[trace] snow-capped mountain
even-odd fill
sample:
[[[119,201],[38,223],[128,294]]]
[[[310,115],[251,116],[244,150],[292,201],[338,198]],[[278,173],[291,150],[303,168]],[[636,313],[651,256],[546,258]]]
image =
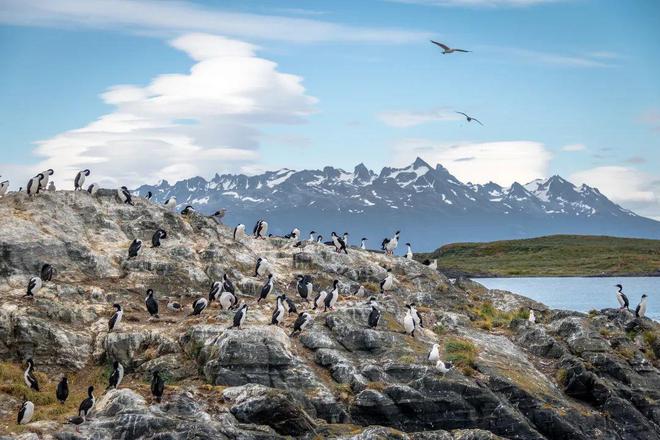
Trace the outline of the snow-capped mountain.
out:
[[[440,165],[433,167],[418,157],[412,164],[404,168],[383,168],[378,174],[359,163],[352,172],[327,166],[321,170],[297,170],[283,169],[253,176],[218,174],[208,181],[198,176],[170,185],[166,180],[155,186],[144,185],[136,190],[141,195],[151,190],[157,203],[176,196],[179,209],[190,204],[201,212],[210,213],[222,208],[227,210],[225,221],[229,224],[241,222],[249,226],[260,217],[268,218],[273,234],[285,234],[295,226],[306,232],[313,229],[323,234],[350,232],[354,243],[362,236],[370,237],[373,246],[397,229],[402,229],[402,241],[410,241],[417,250],[432,249],[445,242],[487,240],[525,237],[556,233],[576,233],[618,235],[656,238],[660,237],[660,223],[637,215],[610,201],[596,189],[585,185],[577,187],[557,175],[545,180],[536,180],[525,185],[515,183],[506,189],[494,183],[480,184],[462,183]]]

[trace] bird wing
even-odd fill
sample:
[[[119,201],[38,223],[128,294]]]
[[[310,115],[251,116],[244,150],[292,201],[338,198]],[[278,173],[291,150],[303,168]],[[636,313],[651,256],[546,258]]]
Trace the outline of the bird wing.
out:
[[[641,308],[641,304],[638,304],[638,305],[635,310],[635,316],[638,317],[639,317],[639,313]]]
[[[629,307],[629,301],[626,295],[622,293],[621,292],[621,296],[623,300],[623,305],[625,305],[625,307]]]
[[[294,331],[299,330],[300,330],[302,325],[305,321],[305,316],[303,315],[299,315],[294,324]]]
[[[458,52],[462,52],[467,53],[472,52],[468,50],[458,49],[454,49],[454,51]]]
[[[466,117],[467,118],[468,118],[470,117],[466,114],[462,112],[458,111],[455,112],[458,114],[460,114]]]
[[[482,122],[477,119],[473,117],[471,119],[477,122],[481,125],[483,126],[484,124]]]
[[[430,42],[440,47],[445,50],[450,50],[450,47],[449,47],[444,44],[437,42],[433,40],[430,40]]]

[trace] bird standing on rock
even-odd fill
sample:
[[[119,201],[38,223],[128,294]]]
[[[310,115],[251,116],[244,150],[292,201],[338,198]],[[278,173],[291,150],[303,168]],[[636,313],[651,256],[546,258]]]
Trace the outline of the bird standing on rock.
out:
[[[128,254],[128,259],[134,258],[138,256],[142,246],[142,241],[139,239],[134,239],[131,243],[129,247]]]
[[[302,332],[302,330],[310,324],[313,320],[312,315],[306,312],[300,312],[294,324],[293,330],[289,337],[291,337],[296,333]]]
[[[328,295],[326,291],[321,291],[314,299],[313,311],[314,310],[319,309],[325,304],[325,300],[327,296]]]
[[[259,257],[257,260],[255,267],[255,277],[264,275],[268,270],[268,266],[269,264],[266,258]]]
[[[130,204],[128,205],[134,206],[134,204],[132,200],[132,196],[127,187],[123,186],[117,190],[117,196],[120,201],[125,204]]]
[[[23,398],[23,402],[17,416],[17,424],[22,425],[26,424],[30,422],[34,414],[34,405],[31,401],[27,400],[25,396]]]
[[[268,224],[265,220],[261,219],[259,220],[258,220],[253,229],[253,234],[255,238],[260,239],[265,239],[267,235],[268,228]]]
[[[197,300],[193,302],[192,307],[193,311],[188,315],[191,316],[200,315],[203,311],[208,305],[208,300],[205,298],[198,298]]]
[[[7,192],[9,187],[9,181],[7,180],[0,182],[0,196],[4,196]]]
[[[273,274],[269,274],[266,282],[262,287],[259,298],[257,299],[257,303],[266,298],[270,292],[271,293],[274,289],[274,283]]]
[[[113,366],[113,372],[109,378],[109,380],[107,389],[117,389],[121,383],[123,379],[124,375],[124,368],[122,364],[118,361],[114,361]]]
[[[248,306],[247,304],[243,304],[239,309],[234,315],[233,319],[233,323],[231,327],[228,329],[237,328],[240,330],[247,316]]]
[[[306,301],[309,301],[309,297],[313,292],[313,286],[311,277],[308,275],[297,275],[297,290],[300,297]]]
[[[37,276],[33,277],[31,277],[28,283],[27,291],[25,296],[29,298],[34,298],[34,296],[42,287],[43,283],[41,278]]]
[[[647,295],[643,294],[640,302],[636,308],[635,312],[635,316],[638,318],[643,318],[645,315],[647,307]]]
[[[439,345],[434,343],[427,357],[428,361],[435,364],[439,359]]]
[[[46,190],[48,185],[50,176],[51,176],[55,173],[53,169],[49,169],[41,173],[43,177],[40,182],[40,189],[42,190]]]
[[[64,404],[68,397],[69,393],[68,384],[68,380],[66,376],[63,376],[59,383],[58,384],[56,390],[56,397],[58,401],[62,404]]]
[[[335,279],[333,282],[333,289],[326,295],[324,302],[324,311],[327,311],[329,309],[334,310],[334,306],[338,300],[339,294],[339,281]]]
[[[281,295],[277,297],[275,309],[272,315],[271,321],[271,325],[279,326],[280,323],[283,322],[285,316],[285,312],[284,302],[286,297],[285,295]]]
[[[617,299],[620,305],[620,310],[624,309],[629,309],[629,301],[626,295],[622,292],[623,287],[620,283],[615,286],[618,288],[617,295]]]
[[[177,202],[175,197],[171,197],[167,199],[164,204],[164,207],[169,209],[173,211],[177,208],[176,207]]]
[[[368,318],[368,324],[370,328],[375,328],[378,324],[381,316],[381,312],[377,309],[377,304],[374,297],[372,297],[369,301],[368,303],[371,307],[371,311]]]
[[[366,242],[369,240],[365,237],[364,236],[361,240],[360,249],[362,250],[366,250]]]
[[[156,401],[156,402],[160,403],[164,392],[165,384],[158,371],[157,370],[153,372],[150,389],[152,394]]]
[[[85,178],[90,175],[90,171],[88,168],[77,173],[74,180],[74,190],[79,191],[77,190],[82,190],[84,182],[85,182]]]
[[[236,241],[240,240],[245,234],[245,225],[241,223],[234,228],[233,235],[233,239]]]
[[[383,295],[386,291],[392,290],[394,285],[394,278],[391,269],[387,269],[387,273],[385,278],[380,282],[380,290]]]
[[[123,310],[120,304],[113,304],[115,311],[112,316],[108,322],[108,327],[110,332],[117,328],[122,319],[123,315]]]
[[[416,327],[423,327],[423,323],[421,314],[419,312],[416,308],[416,307],[415,303],[411,303],[410,306],[411,311],[414,322]]]
[[[40,189],[41,182],[44,177],[41,173],[34,177],[29,180],[26,189],[29,196],[35,195],[39,193]]]
[[[43,282],[44,281],[52,281],[52,279],[54,272],[53,266],[49,264],[44,264],[41,269],[40,276]]]
[[[331,235],[332,244],[335,246],[335,250],[339,253],[343,251],[344,253],[348,254],[345,241],[334,232],[332,232]]]
[[[197,212],[196,211],[193,206],[189,205],[187,205],[181,212],[182,215],[189,215],[195,212]]]
[[[152,239],[152,247],[154,248],[162,246],[160,240],[167,238],[167,233],[164,229],[159,229],[153,234]]]
[[[411,245],[410,243],[406,243],[407,249],[407,253],[406,251],[405,257],[406,259],[411,260],[413,259],[413,253],[411,249]]]
[[[98,191],[100,187],[99,186],[97,183],[93,183],[88,187],[87,191],[90,195],[94,196]]]
[[[399,236],[401,231],[397,231],[391,239],[386,238],[382,241],[381,246],[382,250],[384,250],[387,256],[388,255],[392,255],[394,251],[398,245]]]
[[[31,357],[27,361],[27,367],[24,373],[24,381],[27,386],[31,389],[35,391],[40,391],[39,386],[38,380],[34,374],[34,363]]]
[[[406,304],[406,307],[408,310],[404,318],[404,328],[406,333],[411,335],[414,339],[414,335],[416,328],[415,321],[413,317],[412,305]]]
[[[154,297],[154,293],[153,289],[147,289],[147,295],[145,299],[145,304],[148,311],[151,317],[155,318],[159,318],[159,306],[157,301]]]
[[[94,387],[89,385],[88,390],[88,397],[81,402],[78,412],[79,416],[83,418],[83,422],[85,420],[93,408],[95,404],[95,396],[93,395]]]

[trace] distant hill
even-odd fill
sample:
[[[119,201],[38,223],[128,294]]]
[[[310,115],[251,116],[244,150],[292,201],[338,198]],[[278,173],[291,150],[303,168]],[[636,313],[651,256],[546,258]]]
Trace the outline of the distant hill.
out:
[[[499,241],[482,243],[458,243],[446,245],[429,254],[417,254],[416,259],[434,258],[438,259],[438,267],[450,275],[466,274],[472,276],[616,276],[646,275],[660,276],[660,240],[636,239],[603,236],[555,235],[529,239]]]
[[[371,247],[375,247],[384,239],[400,229],[402,243],[411,242],[414,251],[431,251],[433,247],[444,243],[526,238],[554,234],[588,234],[660,239],[660,222],[640,216],[612,202],[595,188],[586,185],[576,186],[557,175],[523,185],[516,183],[506,188],[493,183],[481,185],[461,182],[440,165],[434,167],[419,158],[405,168],[384,167],[378,174],[359,163],[352,172],[327,166],[320,170],[278,170],[252,176],[227,174],[214,176],[210,181],[198,176],[172,184],[166,181],[136,188],[141,195],[151,190],[155,202],[162,202],[175,195],[179,210],[189,204],[201,212],[209,214],[221,208],[226,208],[225,222],[230,225],[244,223],[250,227],[260,218],[268,219],[272,234],[283,235],[298,227],[306,236],[312,229],[328,237],[332,231],[351,233],[351,245],[359,241],[360,237],[368,237]]]

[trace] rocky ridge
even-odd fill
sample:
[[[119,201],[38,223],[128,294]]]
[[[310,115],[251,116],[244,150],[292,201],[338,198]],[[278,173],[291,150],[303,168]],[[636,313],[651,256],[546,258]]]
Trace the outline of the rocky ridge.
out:
[[[234,439],[319,438],[354,439],[657,439],[660,435],[660,328],[656,322],[610,308],[586,314],[554,310],[509,292],[489,290],[465,278],[453,281],[415,261],[352,249],[347,256],[317,243],[296,250],[288,239],[232,241],[231,229],[197,213],[183,216],[138,198],[133,206],[119,204],[111,190],[94,195],[61,191],[37,195],[13,194],[0,199],[0,356],[0,434],[9,438],[99,439],[206,438]],[[340,280],[341,294],[335,311],[312,311],[315,321],[298,336],[290,337],[294,314],[280,327],[269,325],[275,294],[257,305],[255,299],[264,280],[253,276],[255,259],[265,256],[276,279],[276,291],[287,293],[303,311],[311,308],[298,297],[293,284],[296,273],[311,274],[316,290],[327,290],[334,278]],[[198,317],[187,317],[193,299],[207,295],[210,284],[226,273],[234,281],[240,300],[250,306],[244,330],[228,330],[234,311],[221,311],[215,303]],[[63,422],[75,413],[88,385],[96,385],[98,401],[92,416],[78,431]],[[23,297],[28,281],[46,261],[57,268],[53,282],[47,282],[33,301]],[[405,334],[401,323],[406,303],[415,302],[424,317],[424,328],[413,338]],[[360,284],[376,297],[384,315],[377,329],[368,329],[366,298],[354,294]],[[432,343],[440,344],[442,355],[457,366],[443,375],[425,360]],[[152,401],[148,383],[153,370],[162,371],[168,382],[162,403]],[[43,391],[32,392],[22,383],[23,362],[32,357]],[[116,359],[126,367],[126,378],[118,390],[105,391],[111,363]],[[36,404],[33,422],[17,427],[15,419],[23,394]],[[54,388],[62,374],[68,374],[73,392],[64,406],[55,401]],[[143,302],[147,288],[153,288],[160,305],[160,319],[150,319]],[[108,334],[107,325],[114,302],[124,305],[125,318],[117,330]],[[395,290],[382,296],[377,286],[389,267],[396,276]],[[142,238],[145,247],[138,257],[127,261],[127,248],[133,238]],[[169,232],[161,248],[150,248],[150,236],[159,227]],[[165,306],[169,300],[181,300],[188,308],[182,313],[170,312]],[[530,307],[537,309],[537,324],[530,324],[525,317]]]

